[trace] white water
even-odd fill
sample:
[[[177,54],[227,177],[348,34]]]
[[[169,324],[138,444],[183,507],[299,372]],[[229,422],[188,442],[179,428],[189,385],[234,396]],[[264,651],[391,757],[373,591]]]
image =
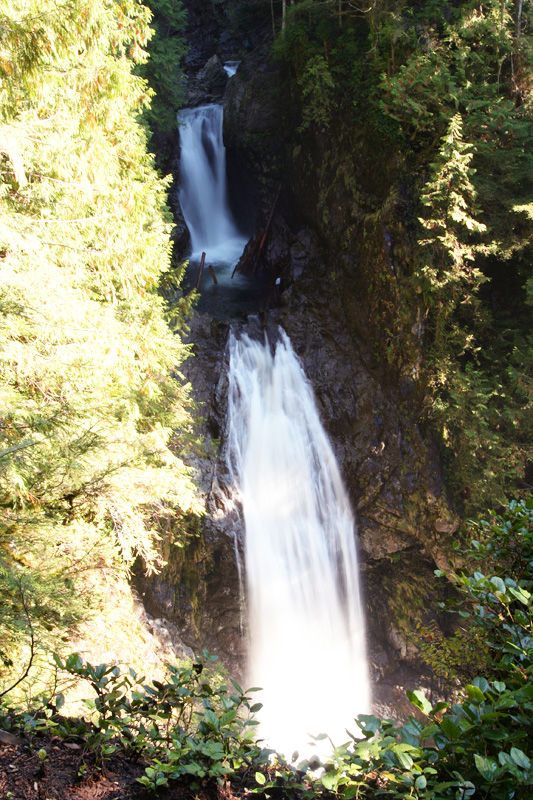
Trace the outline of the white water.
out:
[[[191,259],[196,260],[206,251],[206,265],[211,264],[233,265],[238,261],[246,243],[246,237],[240,233],[232,216],[228,202],[226,178],[226,158],[222,135],[223,111],[221,106],[212,104],[179,112],[181,153],[180,166],[180,184],[179,197],[185,220],[191,235],[192,252]]]
[[[241,62],[239,61],[229,61],[224,63],[224,69],[229,78],[233,77],[236,73]]]
[[[290,757],[294,750],[309,757],[314,751],[307,746],[312,734],[327,733],[336,745],[348,740],[345,729],[358,732],[352,718],[371,709],[366,657],[364,619],[360,600],[354,522],[334,455],[320,421],[311,388],[286,336],[283,332],[273,355],[269,345],[256,342],[244,335],[239,339],[231,334],[228,403],[228,465],[241,496],[246,533],[245,552],[250,633],[249,684],[264,688],[256,698],[265,704],[259,715],[261,736],[274,748]]]

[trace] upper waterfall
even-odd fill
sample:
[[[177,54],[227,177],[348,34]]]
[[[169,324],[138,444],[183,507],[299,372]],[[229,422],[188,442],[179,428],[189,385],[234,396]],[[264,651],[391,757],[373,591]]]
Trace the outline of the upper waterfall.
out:
[[[327,733],[336,745],[349,739],[344,728],[354,729],[353,717],[371,709],[366,656],[364,618],[359,592],[354,522],[333,451],[322,427],[311,388],[284,332],[273,353],[267,340],[263,345],[244,334],[239,338],[231,334],[228,400],[228,467],[241,497],[246,533],[245,553],[250,633],[249,681],[263,689],[259,732],[272,746],[289,756],[296,749],[309,755],[310,734]]]
[[[181,154],[180,163],[180,182],[179,197],[184,217],[190,232],[193,253],[191,258],[197,258],[205,250],[209,263],[236,263],[244,248],[246,237],[239,231],[231,212],[228,201],[226,177],[226,157],[222,134],[223,110],[221,105],[211,104],[191,109],[184,109],[179,113]]]

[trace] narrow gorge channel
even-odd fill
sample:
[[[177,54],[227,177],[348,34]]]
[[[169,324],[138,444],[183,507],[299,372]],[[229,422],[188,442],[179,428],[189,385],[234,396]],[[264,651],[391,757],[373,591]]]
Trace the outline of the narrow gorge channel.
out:
[[[413,379],[394,376],[378,356],[365,305],[369,293],[362,294],[358,282],[372,260],[387,257],[374,241],[362,235],[349,253],[340,252],[308,212],[312,194],[303,185],[310,175],[304,168],[265,179],[262,169],[278,139],[272,74],[251,55],[229,79],[224,72],[223,107],[191,80],[190,108],[181,111],[181,142],[176,155],[173,203],[179,230],[176,259],[188,261],[184,289],[187,293],[197,285],[202,252],[207,253],[189,337],[195,355],[184,363],[183,371],[198,407],[197,432],[205,441],[204,451],[189,458],[206,514],[183,550],[162,541],[163,571],[150,579],[138,574],[135,581],[149,614],[166,626],[182,652],[212,651],[241,685],[262,685],[267,708],[269,691],[281,701],[273,715],[284,721],[284,710],[309,673],[311,685],[303,691],[305,713],[292,709],[290,717],[303,716],[302,728],[276,745],[287,750],[301,748],[301,734],[352,730],[354,715],[371,705],[375,714],[403,720],[411,711],[404,690],[416,684],[429,693],[441,690],[422,661],[416,644],[417,624],[448,625],[435,602],[434,569],[447,565],[440,542],[458,527],[449,507],[435,445],[417,420]],[[285,601],[277,612],[264,603],[257,585],[250,586],[255,548],[243,530],[258,503],[273,517],[286,514],[277,499],[280,491],[301,518],[293,524],[297,535],[313,532],[305,543],[279,535],[287,520],[275,521],[271,535],[291,556],[301,550],[305,556],[291,588],[273,591],[279,567],[272,568],[263,581],[268,604],[295,591],[306,621],[289,621]],[[296,433],[266,433],[267,422],[283,427],[304,418],[304,397],[313,392],[314,422],[304,422],[302,457],[286,454],[294,484],[272,489],[260,468],[270,466],[266,445],[282,448],[296,443]],[[321,686],[322,674],[338,689],[344,716],[336,721],[318,711],[321,696],[334,708],[338,701]],[[314,551],[309,544],[325,518],[333,527],[335,514],[343,519],[337,544],[331,529],[322,530]],[[302,388],[292,398],[289,412],[282,397],[298,373]],[[256,667],[255,649],[266,651],[273,677]],[[341,664],[331,637],[339,629],[348,661]],[[316,614],[305,595],[327,594],[326,605]],[[327,634],[308,631],[322,613],[330,621]],[[365,665],[361,640],[360,602],[367,619]],[[241,269],[247,254],[264,245],[252,268]],[[261,437],[260,455],[236,457],[236,442],[255,453]],[[250,483],[267,492],[263,499],[249,499]],[[320,454],[314,436],[329,440],[328,455]],[[266,392],[252,402],[249,392],[254,382]],[[364,160],[352,166],[365,187]],[[277,687],[276,670],[288,687],[285,696]],[[309,577],[307,567],[316,560],[319,577]],[[255,616],[265,607],[268,621],[259,625]],[[324,472],[336,487],[345,488],[324,489]],[[244,475],[246,457],[257,473]],[[284,465],[268,469],[281,479]],[[336,510],[325,499],[324,490],[335,498]],[[289,648],[276,644],[276,636],[289,642]],[[252,431],[247,416],[260,420]],[[283,557],[267,551],[277,565]],[[377,230],[382,221],[369,215]],[[312,708],[315,722],[304,715]],[[371,689],[363,687],[368,673]]]
[[[244,591],[248,635],[246,676],[247,684],[261,687],[260,733],[270,745],[289,756],[296,750],[309,755],[310,736],[326,732],[336,745],[343,742],[356,714],[371,711],[363,608],[360,596],[354,520],[331,445],[321,424],[312,391],[287,335],[280,329],[267,336],[253,318],[252,324],[230,328],[226,426],[223,438],[227,470],[227,493],[244,521]],[[220,318],[241,310],[243,293],[253,303],[245,277],[236,272],[237,284],[231,276],[246,243],[229,208],[225,178],[225,156],[222,138],[222,107],[213,104],[181,112],[180,204],[191,235],[191,279],[204,251],[219,281],[211,283],[209,274],[200,283],[200,309]],[[335,664],[335,681],[330,681],[328,664]]]
[[[223,107],[214,103],[180,111],[178,118],[180,125],[180,168],[179,201],[191,238],[188,270],[185,279],[185,290],[198,288],[200,295],[197,309],[218,318],[231,318],[256,306],[265,289],[264,281],[251,279],[239,272],[234,272],[234,268],[243,251],[251,231],[239,225],[229,205],[226,172],[226,156],[223,141]],[[202,253],[205,253],[205,266],[199,276]]]

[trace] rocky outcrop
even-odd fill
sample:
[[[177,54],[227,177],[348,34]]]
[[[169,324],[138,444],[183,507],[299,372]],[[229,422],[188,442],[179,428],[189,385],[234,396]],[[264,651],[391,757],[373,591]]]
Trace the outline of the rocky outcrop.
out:
[[[242,526],[237,511],[227,507],[227,493],[219,486],[224,466],[220,459],[220,442],[225,422],[227,370],[226,343],[229,325],[195,312],[188,337],[193,344],[194,355],[182,365],[182,372],[192,386],[194,399],[198,407],[196,419],[197,433],[203,438],[203,446],[188,456],[187,463],[192,468],[200,499],[205,504],[207,515],[202,519],[180,520],[181,532],[186,528],[191,532],[183,547],[175,547],[170,538],[161,542],[162,558],[167,563],[158,575],[145,576],[139,564],[135,576],[135,585],[147,610],[153,617],[166,619],[178,634],[179,639],[198,653],[205,648],[217,655],[238,680],[244,679],[246,637],[238,554],[242,548]]]
[[[221,101],[227,84],[229,79],[222,62],[218,56],[215,54],[208,59],[200,71],[194,75],[189,76],[187,84],[187,107],[194,107],[208,103]]]
[[[279,171],[282,157],[282,144],[279,136],[281,120],[275,97],[278,80],[277,71],[261,49],[242,61],[237,73],[228,83],[224,96],[224,141],[230,159],[236,157],[254,170],[256,177],[259,181],[273,179]]]
[[[207,62],[201,71],[197,75],[197,79],[200,84],[204,86],[215,96],[222,97],[225,88],[228,81],[228,76],[219,57],[215,53]]]
[[[423,317],[415,301],[406,303],[405,277],[412,252],[408,222],[409,186],[403,176],[402,158],[379,143],[366,141],[361,131],[340,129],[331,139],[309,137],[304,146],[284,147],[282,117],[276,101],[277,74],[260,54],[247,58],[224,89],[224,136],[230,162],[253,171],[265,199],[263,225],[279,182],[283,188],[261,257],[261,267],[280,280],[272,294],[268,326],[285,328],[314,388],[321,416],[335,449],[356,516],[374,676],[385,705],[392,686],[405,683],[408,668],[420,669],[414,634],[417,625],[435,621],[445,628],[434,601],[439,592],[432,571],[446,564],[449,539],[459,524],[447,501],[437,452],[423,424],[425,398],[419,370]],[[230,507],[223,466],[218,457],[218,440],[224,436],[227,325],[197,314],[190,331],[197,355],[184,366],[202,411],[206,450],[193,463],[208,511],[200,532],[183,551],[166,546],[167,566],[156,580],[141,580],[151,615],[171,620],[188,646],[213,650],[239,676],[245,662],[238,552],[242,535],[237,510]]]
[[[304,243],[314,239],[305,228],[295,237],[291,246],[291,274],[299,276],[280,297],[281,307],[270,316],[286,330],[313,386],[322,419],[336,452],[357,519],[359,544],[373,653],[387,652],[389,669],[393,669],[398,660],[412,664],[418,662],[418,652],[411,637],[418,623],[426,624],[438,618],[436,600],[440,590],[435,585],[433,570],[446,564],[451,534],[459,525],[448,504],[437,453],[431,440],[420,426],[418,409],[410,392],[403,393],[377,358],[370,342],[361,339],[350,324],[341,292],[313,246],[304,259]]]

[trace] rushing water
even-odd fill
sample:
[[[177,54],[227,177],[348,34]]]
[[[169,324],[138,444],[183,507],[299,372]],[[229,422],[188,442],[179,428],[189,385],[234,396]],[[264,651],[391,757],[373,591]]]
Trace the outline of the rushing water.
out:
[[[191,236],[193,256],[199,256],[203,250],[207,253],[209,261],[218,263],[237,260],[242,252],[247,239],[239,231],[230,211],[227,194],[226,171],[226,158],[222,135],[223,111],[221,106],[213,104],[191,109],[186,109],[179,113],[181,153],[180,171],[181,175],[179,198]]]
[[[196,285],[201,254],[206,253],[205,266],[200,284],[201,295],[198,308],[215,316],[226,318],[258,310],[261,301],[266,294],[265,280],[257,279],[253,281],[247,276],[238,273],[232,278],[234,267],[242,254],[247,238],[239,229],[229,206],[226,175],[226,153],[222,137],[223,107],[214,103],[192,109],[186,109],[179,112],[181,154],[180,161],[180,185],[179,196],[183,214],[191,235],[192,252],[185,288],[189,290]],[[213,268],[217,281],[215,285],[209,266]]]
[[[233,77],[236,73],[241,62],[239,61],[228,61],[224,63],[224,69],[229,78]]]
[[[310,734],[327,733],[337,745],[347,740],[345,728],[353,729],[353,716],[370,709],[366,661],[364,623],[359,594],[354,522],[333,452],[322,428],[310,386],[285,334],[281,333],[275,349],[244,336],[231,335],[228,407],[228,465],[241,497],[246,532],[245,557],[246,587],[250,636],[249,681],[263,688],[260,733],[274,747],[290,756],[294,750],[309,754]],[[195,284],[201,252],[207,253],[199,309],[217,316],[232,316],[232,311],[252,310],[265,289],[244,275],[230,276],[246,242],[231,214],[227,196],[225,154],[222,138],[222,108],[216,104],[180,112],[181,164],[180,203],[191,234],[192,250],[189,286]],[[219,282],[214,284],[207,267],[212,264]]]
[[[228,465],[241,497],[246,532],[245,557],[250,637],[249,682],[263,688],[260,732],[274,748],[290,756],[294,750],[309,755],[310,734],[327,733],[336,745],[349,740],[344,728],[354,731],[353,716],[369,711],[370,701],[366,661],[364,619],[359,592],[354,522],[334,454],[321,424],[311,388],[284,332],[273,352],[268,342],[259,343],[245,334],[239,338],[231,334],[228,406]]]

